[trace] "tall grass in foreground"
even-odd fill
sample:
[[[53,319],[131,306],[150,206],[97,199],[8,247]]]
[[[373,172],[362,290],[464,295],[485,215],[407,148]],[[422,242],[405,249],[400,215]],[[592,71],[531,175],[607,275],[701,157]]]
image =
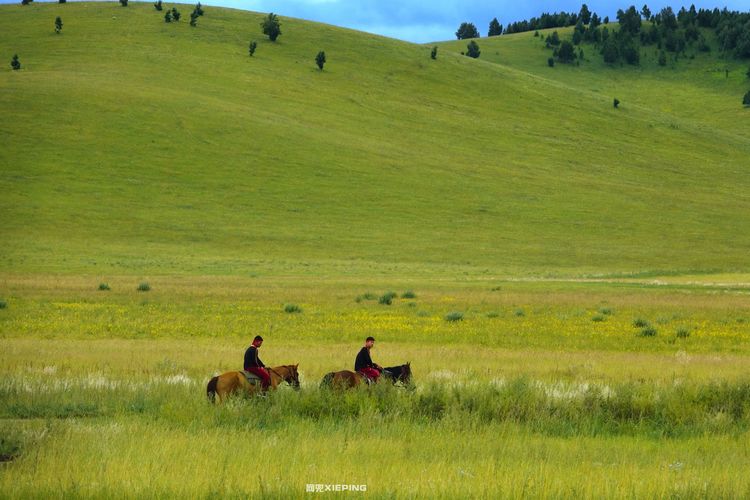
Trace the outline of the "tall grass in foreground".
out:
[[[17,457],[0,468],[0,496],[215,496],[285,498],[305,496],[306,484],[366,484],[370,496],[382,497],[550,497],[561,498],[644,497],[741,497],[750,493],[750,477],[740,472],[750,465],[745,446],[750,405],[750,382],[694,384],[658,388],[633,382],[609,387],[540,384],[525,377],[495,384],[429,385],[410,391],[384,386],[342,393],[307,386],[300,391],[282,390],[265,399],[238,398],[216,407],[204,401],[202,383],[190,381],[121,381],[69,384],[66,390],[44,390],[45,380],[5,382],[0,393],[4,423],[1,433],[17,436]],[[93,414],[70,414],[70,406],[89,400]]]

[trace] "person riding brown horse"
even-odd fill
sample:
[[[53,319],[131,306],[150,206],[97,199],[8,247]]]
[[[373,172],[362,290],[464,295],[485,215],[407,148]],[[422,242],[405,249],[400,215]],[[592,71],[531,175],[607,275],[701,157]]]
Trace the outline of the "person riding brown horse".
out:
[[[355,361],[354,370],[373,382],[377,382],[383,369],[381,366],[373,362],[369,352],[374,345],[375,339],[370,335],[366,340],[364,345],[357,355]]]
[[[267,391],[271,383],[270,375],[266,369],[264,364],[260,359],[258,355],[258,351],[263,342],[263,338],[258,335],[254,339],[251,345],[247,349],[244,355],[244,370],[255,375],[260,378],[262,390]]]

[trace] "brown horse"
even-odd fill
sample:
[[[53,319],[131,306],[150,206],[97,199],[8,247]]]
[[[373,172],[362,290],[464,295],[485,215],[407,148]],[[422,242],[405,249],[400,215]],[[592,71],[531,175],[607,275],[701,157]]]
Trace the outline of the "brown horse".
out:
[[[230,371],[214,377],[209,382],[207,386],[207,398],[214,403],[217,395],[220,402],[232,394],[243,393],[250,395],[261,393],[260,381],[256,384],[250,384],[242,371]],[[277,389],[280,383],[285,382],[299,390],[299,383],[298,364],[296,365],[284,365],[273,367],[265,367],[269,373],[271,382],[270,389]]]
[[[370,383],[362,373],[346,370],[331,372],[325,375],[321,383],[321,387],[328,387],[340,389],[346,389],[356,387],[363,383]],[[405,386],[411,385],[411,371],[410,362],[402,365],[391,367],[385,367],[380,375],[391,381],[394,385],[399,382]]]

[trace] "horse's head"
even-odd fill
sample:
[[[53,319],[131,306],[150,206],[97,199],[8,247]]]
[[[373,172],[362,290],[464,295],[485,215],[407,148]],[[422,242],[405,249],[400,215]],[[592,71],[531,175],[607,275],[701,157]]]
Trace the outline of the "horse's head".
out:
[[[296,389],[299,389],[300,387],[298,368],[298,364],[296,365],[285,365],[284,368],[285,368],[284,381]]]
[[[405,363],[407,364],[402,365],[402,370],[399,379],[404,385],[409,385],[411,382],[411,371],[410,362]]]

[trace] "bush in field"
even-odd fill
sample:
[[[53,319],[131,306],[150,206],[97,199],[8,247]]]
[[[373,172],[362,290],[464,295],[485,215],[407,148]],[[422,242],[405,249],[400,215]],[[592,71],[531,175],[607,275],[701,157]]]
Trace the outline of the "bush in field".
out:
[[[601,322],[605,321],[605,319],[604,315],[595,315],[592,317],[592,321],[595,322]]]
[[[198,16],[202,16],[204,15],[204,11],[200,2],[196,5],[196,6],[194,10]]]
[[[284,307],[284,312],[292,314],[293,313],[300,313],[303,311],[302,310],[298,305],[289,303],[291,304],[286,304]]]
[[[153,4],[156,11],[162,11],[163,7],[162,4],[162,0],[159,0]]]
[[[387,292],[379,298],[379,304],[384,305],[391,305],[393,300],[398,295],[394,292]]]
[[[260,25],[261,25],[263,34],[267,35],[271,41],[275,41],[281,35],[280,22],[277,16],[273,13],[269,13],[267,17],[262,21]]]
[[[464,318],[464,314],[460,312],[452,312],[448,314],[447,314],[444,319],[449,322],[453,322],[462,321]]]
[[[436,46],[434,46],[431,51],[431,57],[434,61],[437,57],[438,47]]]
[[[514,311],[514,315],[517,317],[523,317],[525,316],[525,312],[523,309],[519,308]]]
[[[650,323],[646,320],[641,318],[636,318],[633,322],[633,327],[637,328],[641,328],[650,327]]]
[[[655,328],[651,327],[646,327],[648,328],[644,328],[640,331],[639,336],[646,337],[652,337],[657,335],[657,331]]]
[[[164,16],[164,19],[166,23],[171,23],[172,21],[172,15],[171,11],[167,11]]]
[[[0,438],[0,463],[12,461],[20,455],[21,451],[21,444],[18,439],[9,435],[2,435]]]
[[[687,338],[690,336],[690,332],[688,328],[682,327],[677,329],[675,334],[677,338]]]
[[[177,23],[180,19],[181,15],[179,11],[175,8],[173,7],[171,11],[173,20]]]
[[[57,16],[55,22],[55,31],[57,34],[61,33],[63,27],[63,23],[61,17],[59,16]]]
[[[667,60],[665,51],[661,50],[663,51],[660,51],[658,59],[658,64],[661,66],[666,66]]]
[[[572,43],[566,40],[562,42],[558,50],[557,51],[557,55],[560,61],[564,63],[569,63],[573,62],[576,58],[575,49]]]
[[[614,108],[618,108],[620,103],[619,99],[615,98],[614,97],[613,104]]]
[[[99,284],[98,289],[100,291],[109,291],[110,289],[110,285],[109,287],[108,283],[103,282]]]
[[[414,291],[408,290],[401,295],[401,298],[408,299],[412,299],[416,298],[416,294],[413,292]]]
[[[7,302],[1,299],[0,300],[0,309],[4,309],[7,308]]]
[[[128,3],[128,0],[119,0],[121,5],[121,6],[126,7],[127,7]]]
[[[748,91],[744,96],[743,101],[743,105],[747,107],[750,106],[750,91]]]
[[[466,55],[473,58],[477,58],[480,56],[481,52],[479,48],[479,45],[473,40],[471,40],[467,46],[467,51]]]
[[[138,285],[137,290],[143,292],[147,292],[151,290],[151,288],[148,282],[143,282]]]
[[[377,298],[376,295],[370,292],[367,292],[363,294],[356,297],[355,302],[359,303],[364,300],[374,300]]]
[[[196,11],[194,11],[191,13],[189,25],[192,27],[196,27],[197,25],[197,20],[199,16]]]
[[[549,67],[554,67],[555,63],[555,62],[553,57],[549,57],[547,61]]]
[[[600,308],[598,312],[603,315],[612,315],[614,312],[611,308],[605,307],[601,308]]]
[[[253,57],[257,47],[257,42],[255,41],[251,41],[249,44],[248,50],[250,58],[251,57]]]
[[[20,70],[21,66],[19,59],[17,54],[13,56],[11,63],[10,63],[13,70]]]

